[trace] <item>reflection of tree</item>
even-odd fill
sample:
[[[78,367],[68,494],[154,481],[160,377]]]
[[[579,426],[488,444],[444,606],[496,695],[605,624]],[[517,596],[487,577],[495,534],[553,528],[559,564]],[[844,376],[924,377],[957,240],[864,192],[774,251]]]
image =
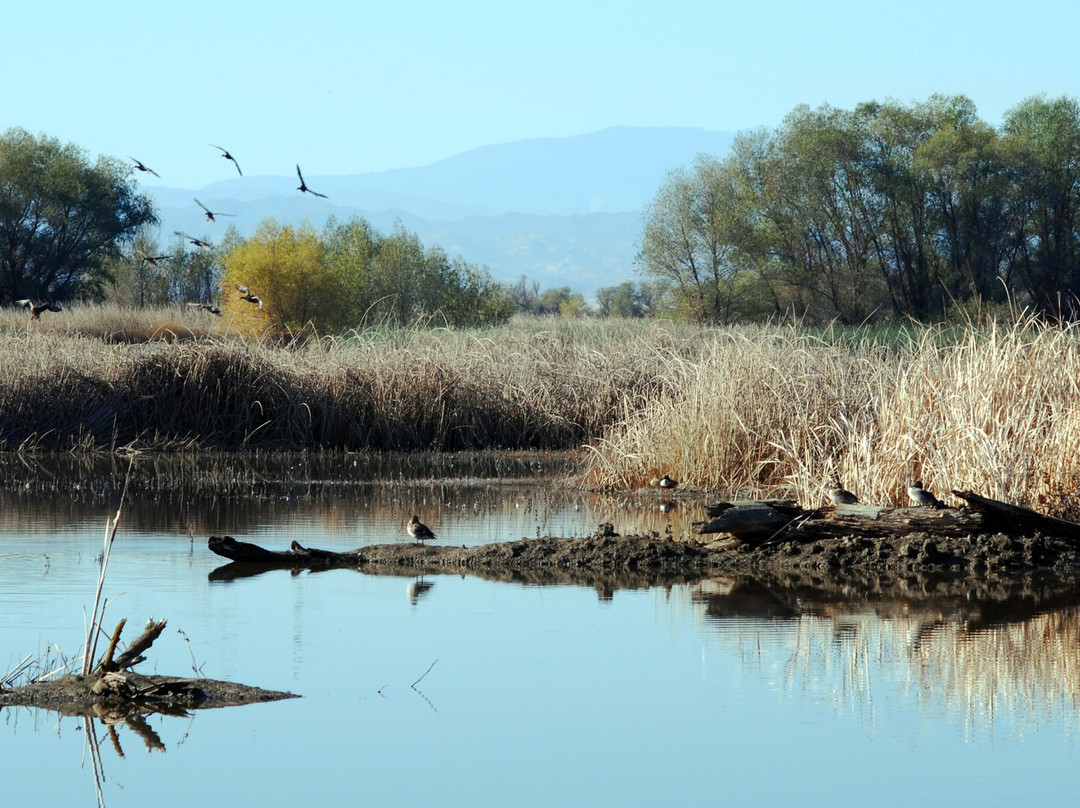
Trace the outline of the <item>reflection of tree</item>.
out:
[[[1069,717],[1071,731],[1080,732],[1080,598],[1068,581],[1042,584],[1021,578],[996,583],[923,580],[913,588],[880,589],[868,598],[865,588],[843,592],[843,585],[802,584],[786,588],[770,583],[732,579],[699,583],[692,596],[695,609],[751,667],[771,658],[785,658],[782,680],[785,691],[836,705],[859,715],[875,731],[884,716],[882,692],[911,689],[923,710],[959,719],[968,734],[992,731],[1004,721],[1019,731],[1050,717]]]

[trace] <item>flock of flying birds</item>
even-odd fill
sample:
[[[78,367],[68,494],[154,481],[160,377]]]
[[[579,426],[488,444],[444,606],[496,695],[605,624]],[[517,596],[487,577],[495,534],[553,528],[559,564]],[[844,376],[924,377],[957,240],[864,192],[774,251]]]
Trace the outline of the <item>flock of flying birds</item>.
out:
[[[63,310],[60,304],[53,302],[37,303],[28,299],[15,300],[15,306],[28,310],[31,320],[39,320],[41,315],[45,311],[59,312]],[[263,301],[246,286],[238,285],[236,287],[242,299],[263,310]],[[213,244],[180,231],[174,231],[177,236],[185,239],[198,249],[209,250],[213,249]],[[212,211],[195,197],[194,202],[203,210],[207,222],[216,223],[219,216],[234,216],[235,214]],[[325,194],[315,191],[308,187],[298,164],[296,170],[300,183],[296,190],[324,199],[329,198]],[[226,148],[213,144],[208,144],[221,152],[221,157],[231,162],[235,167],[239,175],[244,176],[237,159]],[[187,303],[189,307],[206,311],[221,317],[221,309],[214,304],[201,302]],[[157,268],[158,262],[171,257],[166,255],[145,255],[140,258],[150,267]],[[135,157],[129,157],[134,163],[137,170],[161,178],[157,172]]]

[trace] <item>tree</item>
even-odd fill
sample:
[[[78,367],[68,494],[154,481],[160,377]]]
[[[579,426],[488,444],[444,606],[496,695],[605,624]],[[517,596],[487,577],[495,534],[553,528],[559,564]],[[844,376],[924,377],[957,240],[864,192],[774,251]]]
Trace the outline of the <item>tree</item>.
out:
[[[0,298],[30,297],[63,299],[78,295],[100,298],[104,293],[107,260],[119,257],[123,245],[132,241],[143,226],[157,222],[150,200],[139,194],[131,180],[132,168],[114,158],[100,157],[92,166],[79,148],[45,136],[36,137],[17,127],[0,134]]]
[[[728,164],[702,154],[691,171],[677,169],[672,171],[646,211],[646,221],[638,263],[646,274],[671,287],[677,306],[693,319],[705,323],[726,323],[736,319],[738,278],[745,268],[735,257],[735,229],[740,225],[731,215],[738,208],[735,197],[737,192]]]
[[[323,262],[324,249],[316,231],[307,224],[296,228],[267,219],[260,224],[252,238],[238,244],[228,251],[224,259],[225,271],[222,280],[223,310],[256,329],[273,327],[296,331],[312,326],[322,331],[339,331],[348,320],[350,312],[347,290],[340,274]],[[241,297],[238,287],[244,287],[261,302],[261,306]]]
[[[1015,232],[1020,246],[1019,261],[1027,289],[1038,309],[1052,316],[1064,315],[1070,319],[1080,317],[1080,302],[1076,297],[1080,288],[1080,139],[1080,104],[1072,98],[1050,99],[1033,96],[1006,113],[1003,130],[1018,152],[1016,159],[1021,198],[1026,204],[1024,224]]]
[[[615,287],[602,287],[597,290],[598,314],[603,317],[634,318],[643,318],[657,313],[663,293],[659,285],[645,282],[639,283],[626,281]]]

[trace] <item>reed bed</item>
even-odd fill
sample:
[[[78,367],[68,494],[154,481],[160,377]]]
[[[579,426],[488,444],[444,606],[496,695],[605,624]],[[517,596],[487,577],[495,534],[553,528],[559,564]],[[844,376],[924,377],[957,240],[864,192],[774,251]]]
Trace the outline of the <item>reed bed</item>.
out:
[[[232,449],[378,449],[382,450],[573,449],[601,434],[621,414],[626,390],[648,390],[656,385],[656,357],[639,350],[642,336],[678,355],[685,341],[702,341],[699,329],[660,325],[643,331],[640,326],[534,321],[498,329],[374,328],[337,338],[311,338],[287,347],[267,341],[247,341],[225,334],[178,341],[120,342],[76,328],[60,318],[0,331],[0,450]]]
[[[587,448],[580,483],[603,490],[632,490],[667,472],[687,487],[730,496],[792,495],[805,504],[821,503],[833,478],[870,503],[902,504],[908,483],[918,479],[941,496],[958,487],[1065,516],[1080,513],[1080,412],[1076,408],[1080,370],[1080,328],[1043,326],[1035,322],[841,333],[772,326],[712,330],[666,322],[521,320],[497,328],[467,329],[379,327],[336,337],[311,337],[288,344],[240,338],[223,318],[178,309],[134,313],[87,307],[28,324],[21,313],[0,314],[0,450],[228,449],[437,451]],[[141,340],[115,338],[118,332],[157,335]]]
[[[803,504],[822,504],[832,478],[855,491],[865,503],[904,504],[907,484],[918,479],[941,495],[953,489],[968,489],[1061,515],[1076,515],[1080,464],[1080,414],[1076,410],[1080,372],[1080,331],[1023,321],[1010,325],[973,325],[957,330],[925,328],[885,345],[870,334],[844,338],[814,335],[795,329],[766,328],[719,333],[696,358],[667,362],[658,386],[662,392],[640,406],[629,406],[622,420],[592,445],[586,475],[589,485],[616,488],[638,487],[658,473],[670,473],[686,485],[734,494],[795,496]]]

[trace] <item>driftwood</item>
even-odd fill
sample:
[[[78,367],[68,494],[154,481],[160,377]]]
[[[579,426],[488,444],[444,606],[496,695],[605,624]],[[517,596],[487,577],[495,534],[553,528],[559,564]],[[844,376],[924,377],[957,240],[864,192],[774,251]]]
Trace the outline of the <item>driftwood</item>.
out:
[[[810,510],[801,508],[788,501],[721,503],[705,508],[711,519],[696,525],[699,534],[728,534],[747,544],[760,544],[773,541],[816,541],[824,539],[852,537],[871,538],[908,535],[919,533],[955,538],[986,533],[1003,533],[1011,536],[1044,535],[1080,541],[1080,524],[1048,516],[1029,509],[990,499],[971,492],[953,491],[954,495],[968,503],[969,508],[893,507],[862,505],[841,505]]]

